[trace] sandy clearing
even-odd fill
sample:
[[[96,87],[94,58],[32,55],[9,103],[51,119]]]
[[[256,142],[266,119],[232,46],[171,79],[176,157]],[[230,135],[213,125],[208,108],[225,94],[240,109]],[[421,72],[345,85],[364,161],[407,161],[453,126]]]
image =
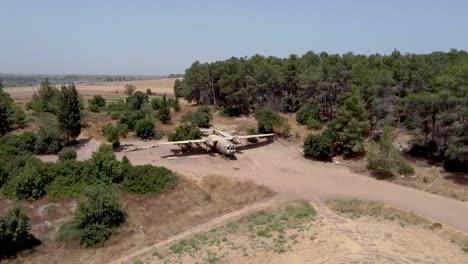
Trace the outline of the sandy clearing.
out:
[[[338,197],[357,198],[381,201],[397,207],[413,211],[418,214],[431,218],[468,233],[468,204],[463,202],[383,181],[378,180],[350,172],[348,168],[329,163],[318,162],[304,159],[301,153],[295,148],[282,141],[276,141],[270,144],[260,143],[258,147],[248,146],[240,150],[235,159],[230,160],[222,159],[218,154],[208,153],[191,153],[182,155],[176,154],[180,150],[175,146],[160,146],[156,148],[131,152],[117,153],[118,158],[126,155],[133,164],[144,164],[148,163],[167,167],[174,170],[201,176],[208,175],[218,175],[244,179],[250,179],[259,184],[263,184],[271,188],[278,193],[280,197],[291,200],[295,199],[322,200]],[[135,142],[122,142],[131,145]]]

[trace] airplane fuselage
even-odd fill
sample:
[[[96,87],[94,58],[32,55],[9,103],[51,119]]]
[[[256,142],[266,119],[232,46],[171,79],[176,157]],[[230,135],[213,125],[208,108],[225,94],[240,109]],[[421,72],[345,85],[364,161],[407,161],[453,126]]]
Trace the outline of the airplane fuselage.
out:
[[[236,148],[235,144],[234,144],[225,138],[217,135],[209,135],[208,137],[212,143],[212,147],[216,148],[216,150],[225,155],[230,156],[236,153]]]

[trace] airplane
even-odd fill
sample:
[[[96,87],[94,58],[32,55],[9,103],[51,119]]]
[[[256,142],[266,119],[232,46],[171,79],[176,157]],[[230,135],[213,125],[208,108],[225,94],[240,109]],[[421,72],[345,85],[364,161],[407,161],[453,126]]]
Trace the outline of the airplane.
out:
[[[178,141],[174,141],[170,142],[159,143],[159,145],[177,145],[184,149],[186,149],[192,146],[192,144],[197,144],[195,145],[204,144],[207,148],[215,148],[219,152],[227,156],[231,156],[236,153],[236,145],[240,144],[242,139],[256,138],[267,137],[272,137],[276,135],[272,133],[268,134],[260,134],[240,136],[234,136],[216,129],[209,129],[202,132],[209,134],[201,139]]]

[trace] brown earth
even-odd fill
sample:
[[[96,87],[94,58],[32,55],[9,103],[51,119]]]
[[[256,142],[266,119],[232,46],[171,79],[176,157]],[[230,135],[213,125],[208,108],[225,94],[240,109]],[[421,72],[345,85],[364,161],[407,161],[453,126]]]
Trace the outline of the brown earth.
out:
[[[297,207],[296,203],[279,204],[277,203],[252,214],[245,212],[242,218],[235,214],[221,225],[218,220],[198,227],[193,230],[164,241],[115,261],[113,263],[196,263],[202,261],[208,263],[430,263],[464,263],[467,257],[460,245],[449,240],[461,236],[455,231],[432,223],[426,219],[420,218],[400,210],[379,205],[381,210],[372,216],[352,217],[340,214],[321,203],[312,203],[317,212],[316,216],[306,216],[302,209],[297,218],[287,209]],[[390,213],[399,216],[396,220],[380,218]],[[444,231],[452,234],[449,238],[444,236]],[[466,241],[467,235],[461,235]]]

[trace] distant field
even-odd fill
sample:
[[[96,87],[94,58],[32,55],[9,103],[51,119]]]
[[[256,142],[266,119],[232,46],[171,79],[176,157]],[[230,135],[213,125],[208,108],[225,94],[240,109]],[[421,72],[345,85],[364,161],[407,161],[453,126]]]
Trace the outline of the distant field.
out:
[[[123,81],[111,82],[103,82],[85,83],[75,84],[80,93],[84,97],[88,97],[99,94],[106,97],[123,96],[124,86],[127,84],[132,84],[136,87],[138,91],[146,92],[146,89],[151,89],[152,93],[173,95],[173,87],[174,83],[177,78],[160,78],[162,79],[146,80]],[[40,86],[26,86],[22,87],[4,88],[5,91],[9,93],[16,102],[24,103],[30,100],[34,92]]]

